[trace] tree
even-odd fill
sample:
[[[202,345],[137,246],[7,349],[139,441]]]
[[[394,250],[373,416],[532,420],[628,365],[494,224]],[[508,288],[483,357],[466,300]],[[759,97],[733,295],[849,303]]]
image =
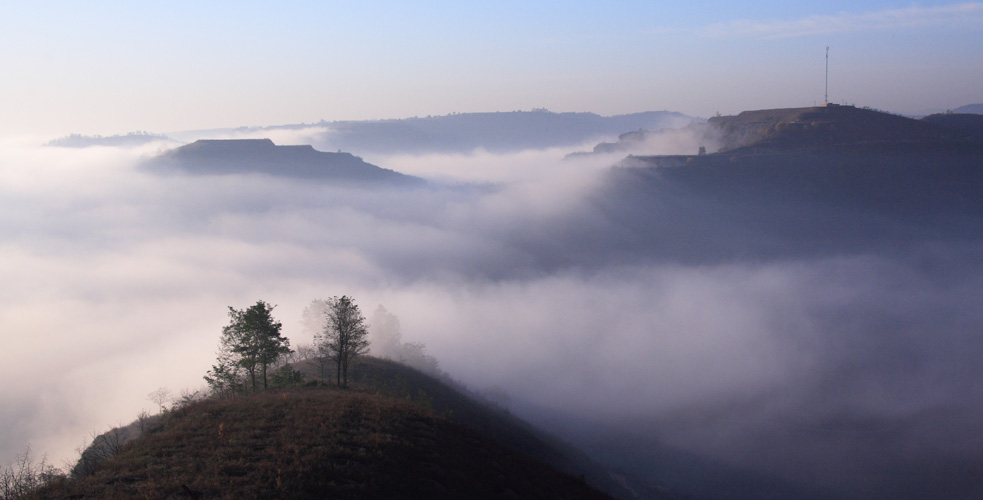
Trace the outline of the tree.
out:
[[[394,360],[429,374],[436,375],[441,375],[437,359],[426,353],[424,344],[417,342],[402,342],[402,334],[400,328],[400,322],[397,316],[391,313],[380,304],[373,314],[370,324],[371,353],[376,356]]]
[[[281,335],[282,324],[271,316],[274,307],[261,300],[244,311],[229,307],[230,324],[223,328],[222,343],[229,346],[235,364],[245,369],[249,376],[253,392],[258,391],[257,374],[261,375],[263,390],[268,387],[267,369],[280,357],[291,352],[288,339]],[[221,358],[220,365],[213,367],[215,377],[227,375],[227,366],[223,367]]]
[[[314,299],[305,309],[302,314],[302,318],[301,322],[305,332],[311,335],[313,340],[314,359],[318,362],[321,379],[327,379],[326,370],[330,358],[325,347],[328,341],[326,337],[328,312],[329,312],[328,301],[320,299]]]
[[[230,337],[223,334],[217,354],[217,364],[212,367],[203,378],[206,380],[213,393],[222,398],[234,398],[237,391],[244,389],[244,384],[242,368],[238,363],[238,356],[233,352]]]
[[[348,370],[352,360],[368,351],[368,332],[365,319],[355,302],[347,296],[333,298],[328,300],[327,319],[322,342],[319,346],[326,355],[336,363],[337,371],[337,384],[342,387],[347,387],[348,377]]]
[[[0,500],[11,499],[18,499],[31,497],[39,490],[50,484],[56,479],[63,476],[62,472],[48,463],[45,455],[38,462],[31,455],[30,447],[23,453],[25,454],[17,456],[14,462],[0,468]]]
[[[285,364],[277,370],[273,372],[271,379],[271,384],[275,387],[279,387],[300,386],[304,384],[304,374],[291,366]]]
[[[400,360],[400,354],[402,343],[400,325],[398,317],[387,310],[384,306],[380,304],[373,313],[370,322],[370,337],[371,351],[372,355],[382,358]]]
[[[167,388],[161,387],[147,395],[148,399],[158,405],[159,409],[159,414],[163,413],[166,409],[165,405],[171,398],[171,391]]]

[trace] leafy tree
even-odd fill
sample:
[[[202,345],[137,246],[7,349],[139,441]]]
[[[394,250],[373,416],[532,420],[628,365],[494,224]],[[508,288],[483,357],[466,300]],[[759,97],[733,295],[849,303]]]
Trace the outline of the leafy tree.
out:
[[[222,344],[229,346],[234,364],[243,368],[249,375],[251,387],[254,392],[258,390],[257,374],[261,376],[263,389],[268,387],[267,369],[282,356],[292,352],[289,346],[289,340],[281,335],[282,324],[274,319],[272,315],[273,306],[261,300],[244,311],[229,307],[230,324],[223,328]],[[223,366],[220,358],[219,365],[213,367],[213,378],[227,377],[229,366]]]
[[[365,319],[356,303],[349,296],[333,297],[328,300],[327,321],[320,346],[325,354],[336,363],[337,384],[342,387],[347,387],[349,366],[354,358],[367,352],[369,343],[367,338],[368,332]]]
[[[235,398],[236,392],[244,390],[244,384],[242,368],[238,363],[238,357],[232,350],[231,340],[230,336],[222,335],[217,356],[217,364],[212,367],[203,378],[206,380],[213,393],[223,398]]]

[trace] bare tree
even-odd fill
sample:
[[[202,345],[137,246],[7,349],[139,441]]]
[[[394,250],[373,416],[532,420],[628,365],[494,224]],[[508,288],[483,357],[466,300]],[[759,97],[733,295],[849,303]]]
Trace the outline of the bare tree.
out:
[[[174,404],[174,408],[182,408],[203,398],[200,390],[192,391],[186,388],[182,390],[180,395],[177,399]]]
[[[0,468],[0,500],[11,500],[23,498],[43,487],[58,477],[63,477],[62,472],[49,464],[45,455],[38,462],[32,457],[30,447],[23,454],[17,457],[13,463],[4,467]]]
[[[319,346],[324,354],[336,363],[336,382],[341,387],[347,387],[348,381],[348,370],[352,361],[358,356],[368,352],[368,332],[365,319],[355,302],[347,296],[333,298],[328,300],[327,323],[324,330],[323,339]]]
[[[319,355],[317,349],[313,343],[302,343],[297,345],[295,351],[297,360],[302,361],[314,359]]]
[[[315,299],[304,310],[302,316],[302,324],[304,331],[312,335],[313,341],[313,347],[315,351],[313,358],[317,361],[319,368],[320,376],[323,380],[327,378],[327,367],[328,363],[331,359],[326,347],[329,340],[327,336],[328,329],[329,301],[321,299]]]
[[[147,394],[148,399],[158,405],[159,409],[159,414],[162,414],[166,409],[165,404],[171,400],[171,391],[167,388],[161,387]]]
[[[71,477],[76,478],[85,477],[93,473],[98,465],[121,452],[123,446],[128,440],[126,429],[121,424],[111,428],[106,432],[102,434],[91,433],[92,441],[87,448],[84,444],[76,448],[79,457],[76,463],[71,469]]]

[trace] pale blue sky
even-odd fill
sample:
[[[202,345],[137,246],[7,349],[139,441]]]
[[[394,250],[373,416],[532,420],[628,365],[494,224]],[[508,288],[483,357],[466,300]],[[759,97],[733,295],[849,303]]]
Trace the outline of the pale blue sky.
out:
[[[138,130],[162,132],[200,128],[309,122],[320,120],[387,118],[475,111],[504,111],[545,107],[555,111],[591,111],[606,114],[665,109],[701,116],[752,109],[811,105],[823,100],[824,49],[830,45],[830,100],[910,113],[983,102],[983,2],[834,1],[822,2],[414,2],[32,2],[5,2],[0,8],[0,134],[112,134]]]

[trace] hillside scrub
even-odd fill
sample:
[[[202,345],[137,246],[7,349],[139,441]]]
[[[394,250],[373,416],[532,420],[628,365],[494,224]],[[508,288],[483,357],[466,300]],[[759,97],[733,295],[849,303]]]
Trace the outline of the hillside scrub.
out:
[[[412,403],[388,397],[327,389],[301,389],[255,394],[234,399],[212,399],[193,403],[170,413],[160,428],[127,446],[88,477],[75,482],[55,484],[28,498],[61,498],[73,495],[109,499],[138,497],[152,499],[181,498],[503,498],[607,498],[581,482]]]
[[[46,487],[64,479],[63,472],[49,464],[46,457],[42,456],[40,460],[34,459],[29,448],[14,461],[15,462],[0,469],[0,500],[12,500],[27,497]]]

